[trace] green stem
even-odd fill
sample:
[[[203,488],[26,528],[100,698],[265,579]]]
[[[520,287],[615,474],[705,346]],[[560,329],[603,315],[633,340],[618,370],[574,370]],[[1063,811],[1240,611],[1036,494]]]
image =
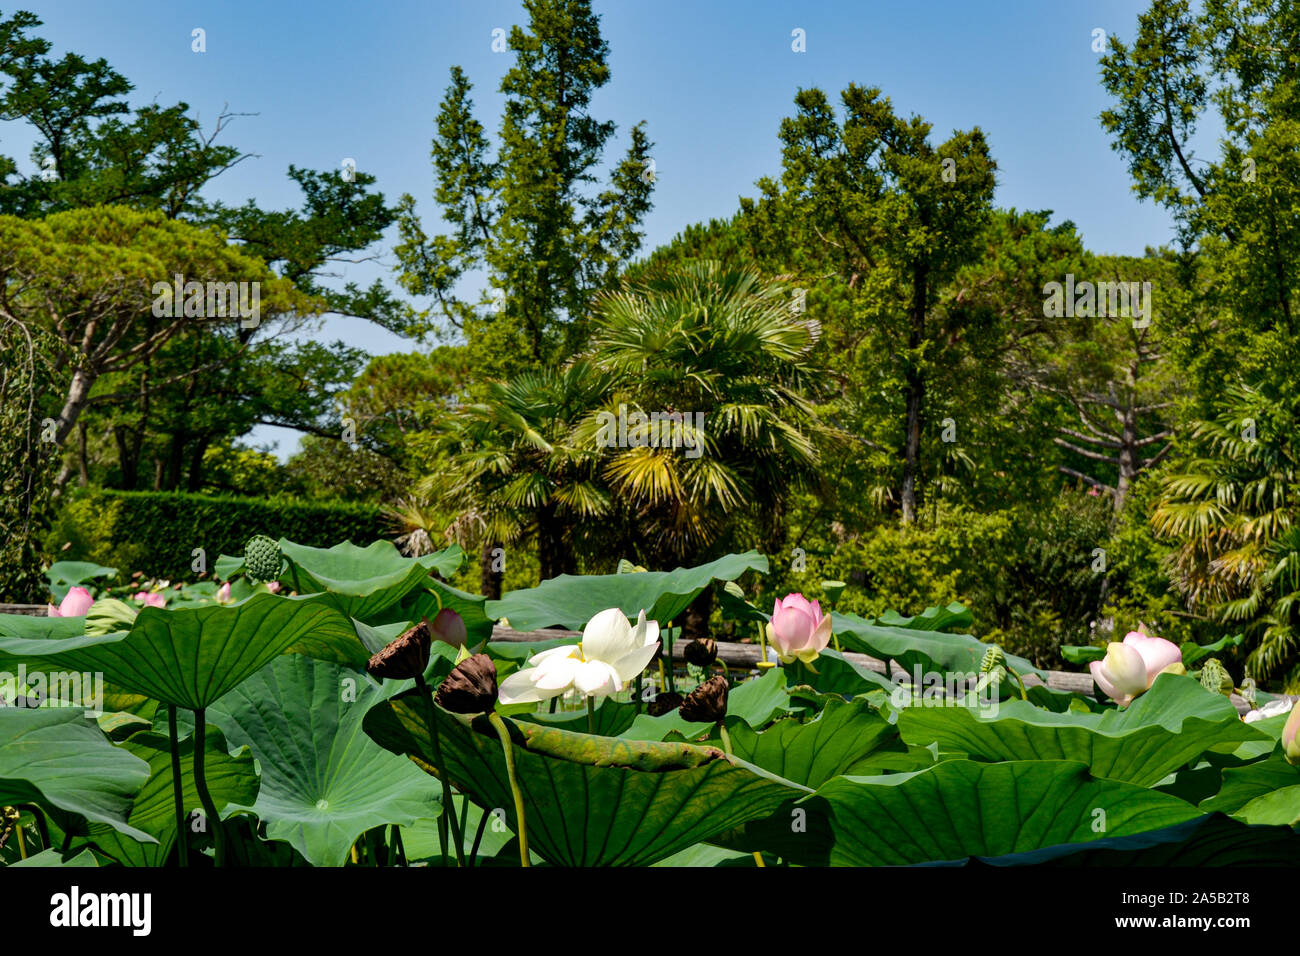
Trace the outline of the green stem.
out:
[[[730,738],[727,730],[723,721],[719,721],[717,725],[719,729],[724,751],[728,756],[732,756],[733,754]]]
[[[672,637],[672,623],[670,620],[669,627],[665,629],[664,634],[665,642],[664,649],[666,653],[667,685],[666,689],[670,692],[675,692],[674,661],[672,651],[673,640]]]
[[[589,735],[596,735],[595,726],[595,719],[594,696],[588,694],[587,699],[587,730]]]
[[[476,862],[478,852],[486,826],[491,814],[486,810],[482,812],[479,823],[477,827],[470,854],[470,866],[473,866]]]
[[[405,867],[408,863],[404,847],[404,843],[401,836],[400,826],[395,824],[390,827],[391,837],[391,842],[395,859],[397,865]]]
[[[442,787],[442,815],[450,824],[453,844],[458,867],[465,867],[463,841],[455,814],[451,790],[441,750],[438,730],[434,713],[434,704],[432,694],[422,675],[417,675],[416,683],[427,705],[427,724],[438,774]]]
[[[1014,676],[1019,686],[1020,693],[1023,700],[1027,701],[1027,692],[1024,684],[1019,674],[1009,667],[1007,667],[1006,670]]]
[[[179,748],[176,705],[168,704],[169,738],[173,784],[173,798],[175,819],[177,830],[178,863],[181,868],[188,867],[188,832],[185,819],[183,793],[183,781]]]
[[[496,729],[502,743],[508,777],[514,799],[517,823],[517,833],[522,867],[529,867],[530,863],[527,845],[527,837],[523,797],[516,776],[512,743],[505,721],[494,711],[487,714]]]
[[[51,842],[47,823],[43,812],[36,804],[25,804],[14,807],[20,811],[24,806],[32,813],[35,827],[42,841],[42,850],[51,848]]]
[[[224,830],[215,805],[207,787],[204,772],[205,736],[205,709],[199,708],[194,710],[195,720],[193,765],[196,789],[214,836],[214,866],[219,867],[224,865],[226,853],[226,842]]]

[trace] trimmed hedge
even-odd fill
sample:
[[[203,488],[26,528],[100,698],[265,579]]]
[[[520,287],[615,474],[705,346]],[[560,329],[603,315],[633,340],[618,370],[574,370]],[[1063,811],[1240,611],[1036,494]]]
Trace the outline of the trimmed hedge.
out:
[[[152,578],[187,581],[196,578],[194,549],[203,548],[206,571],[211,572],[220,553],[240,555],[249,536],[260,533],[310,546],[327,547],[348,540],[363,546],[389,534],[378,505],[343,502],[316,502],[293,499],[261,499],[165,492],[130,492],[101,489],[79,489],[57,514],[45,543],[45,551],[57,560],[85,560],[119,568],[125,577],[138,570]]]

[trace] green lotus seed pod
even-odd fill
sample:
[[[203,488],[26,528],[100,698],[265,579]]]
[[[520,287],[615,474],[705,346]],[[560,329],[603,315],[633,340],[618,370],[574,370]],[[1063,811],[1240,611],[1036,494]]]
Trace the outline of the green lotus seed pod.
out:
[[[1234,682],[1225,667],[1216,658],[1209,658],[1202,666],[1200,674],[1200,682],[1204,688],[1214,693],[1221,693],[1230,697],[1234,687]]]
[[[267,582],[278,579],[283,560],[282,554],[276,541],[264,535],[254,535],[246,544],[244,554],[245,566],[250,579]]]

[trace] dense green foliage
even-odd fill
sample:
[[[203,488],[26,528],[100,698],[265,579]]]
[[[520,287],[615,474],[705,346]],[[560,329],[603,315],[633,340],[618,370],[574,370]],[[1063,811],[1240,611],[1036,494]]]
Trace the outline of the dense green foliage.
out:
[[[105,489],[88,489],[72,496],[47,535],[46,548],[62,560],[85,560],[117,568],[143,572],[146,577],[175,580],[193,578],[202,570],[210,574],[219,554],[242,554],[245,542],[255,533],[289,538],[307,545],[322,547],[342,541],[369,542],[386,531],[385,520],[377,506],[355,503],[246,498],[169,492],[124,492]],[[202,549],[204,566],[195,568],[195,549]]]

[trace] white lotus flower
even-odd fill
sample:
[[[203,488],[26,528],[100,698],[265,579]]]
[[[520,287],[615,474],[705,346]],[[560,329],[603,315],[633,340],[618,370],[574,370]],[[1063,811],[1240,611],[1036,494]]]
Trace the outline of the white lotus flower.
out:
[[[647,621],[645,611],[641,610],[635,627],[631,626],[620,608],[611,608],[598,613],[585,626],[581,643],[546,650],[528,659],[529,666],[506,678],[499,687],[499,699],[503,705],[546,700],[572,691],[584,696],[607,696],[620,691],[646,667],[656,654],[660,628],[656,621]]]

